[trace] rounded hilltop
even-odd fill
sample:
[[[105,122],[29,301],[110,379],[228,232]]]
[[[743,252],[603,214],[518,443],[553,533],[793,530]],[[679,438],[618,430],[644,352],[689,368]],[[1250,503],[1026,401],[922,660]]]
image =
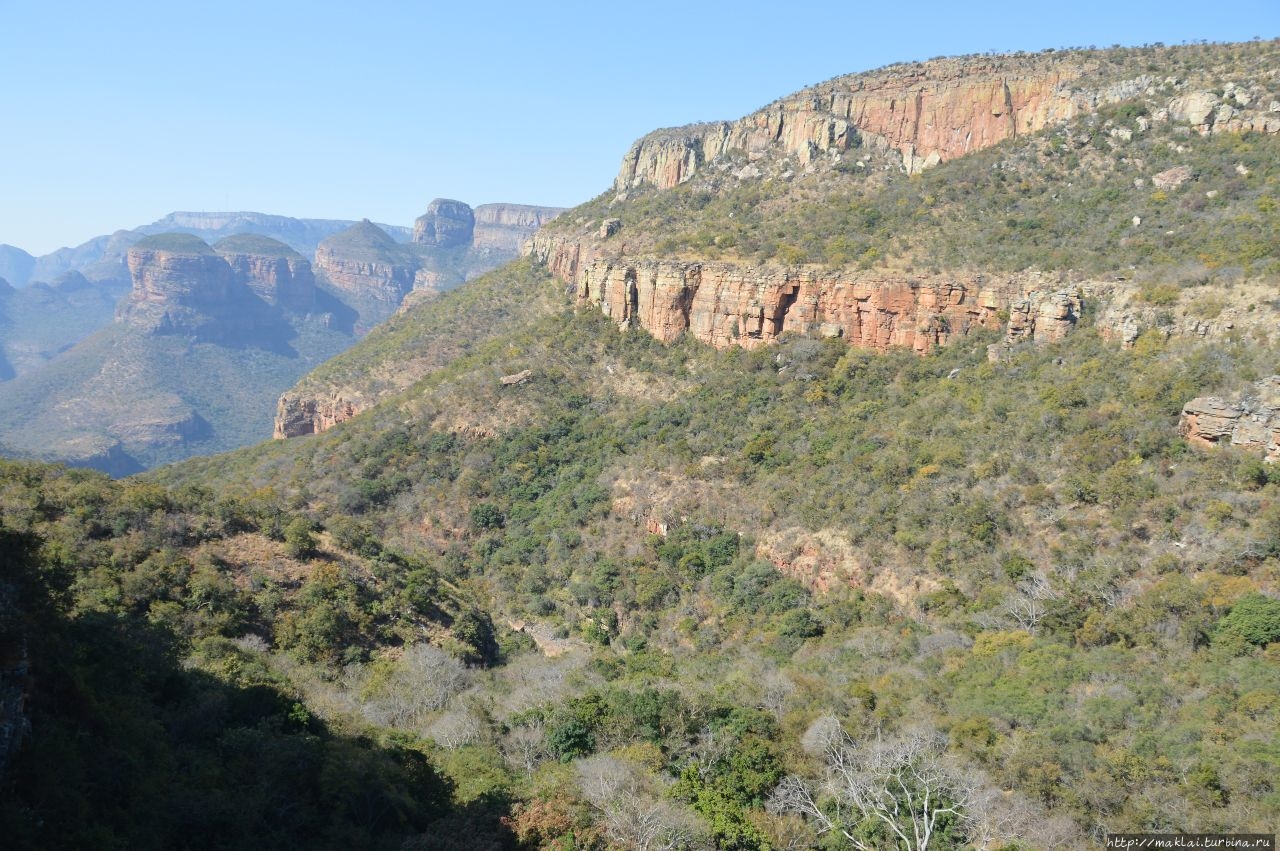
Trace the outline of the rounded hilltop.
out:
[[[336,251],[348,256],[373,255],[380,258],[386,255],[402,253],[402,247],[385,231],[366,218],[350,227],[322,241],[320,245],[321,250]]]
[[[143,238],[133,245],[134,249],[145,251],[162,251],[166,252],[206,256],[213,256],[215,253],[209,245],[197,236],[185,233],[172,232],[152,235]]]
[[[283,242],[270,237],[254,234],[237,234],[226,237],[215,244],[212,249],[220,255],[239,254],[293,259],[303,257],[298,252]]]

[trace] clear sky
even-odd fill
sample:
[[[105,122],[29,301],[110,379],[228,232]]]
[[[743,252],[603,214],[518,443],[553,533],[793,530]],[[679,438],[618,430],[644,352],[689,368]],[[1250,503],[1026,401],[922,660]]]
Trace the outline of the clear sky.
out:
[[[0,0],[0,240],[39,254],[181,210],[251,210],[303,217],[364,218],[407,226],[438,195],[477,204],[502,201],[571,206],[607,189],[630,142],[652,129],[705,120],[737,118],[780,96],[839,74],[940,55],[1096,45],[1248,40],[1280,36],[1280,0],[1241,0],[1231,3],[1130,0],[999,3],[719,2],[715,0],[543,3],[231,0],[218,3]]]

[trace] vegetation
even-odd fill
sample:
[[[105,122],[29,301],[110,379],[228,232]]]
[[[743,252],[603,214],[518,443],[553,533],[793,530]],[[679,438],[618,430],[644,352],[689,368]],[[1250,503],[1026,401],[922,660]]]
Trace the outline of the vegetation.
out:
[[[716,174],[666,191],[645,190],[616,210],[605,195],[581,209],[586,219],[619,216],[631,244],[647,245],[659,256],[690,255],[748,262],[810,263],[863,268],[909,265],[920,271],[952,268],[1015,271],[1033,267],[1097,274],[1140,267],[1147,271],[1193,263],[1265,274],[1280,271],[1280,256],[1270,235],[1280,224],[1280,136],[1258,134],[1188,135],[1165,123],[1125,140],[1109,133],[1123,124],[1094,114],[1031,137],[1014,139],[911,176],[883,171],[882,157],[866,155],[872,166],[849,173],[826,172],[784,181],[725,181]],[[1195,179],[1174,190],[1153,189],[1150,176],[1183,164],[1192,170]],[[567,228],[576,217],[565,215],[552,226]]]
[[[1242,333],[1195,340],[1148,333],[1124,351],[1091,328],[1096,303],[1067,338],[987,359],[994,336],[978,332],[928,354],[853,350],[842,340],[786,336],[776,347],[716,351],[685,337],[668,346],[590,311],[574,313],[547,274],[524,261],[402,314],[303,383],[361,392],[366,412],[317,436],[264,444],[121,481],[33,463],[0,463],[0,549],[14,567],[0,595],[0,661],[29,640],[32,732],[0,777],[0,828],[16,847],[332,844],[410,848],[1101,849],[1108,831],[1267,832],[1280,814],[1280,601],[1280,475],[1245,452],[1194,450],[1177,432],[1179,409],[1192,396],[1229,393],[1276,370],[1280,348]],[[1209,270],[1198,302],[1208,315],[1230,279],[1217,252],[1270,232],[1275,152],[1269,139],[1181,139],[1204,185],[1220,186],[1228,160],[1249,172],[1218,209],[1157,208],[1162,237],[1132,234],[1130,178],[1117,171],[1097,181],[1047,134],[873,189],[836,182],[826,197],[762,183],[718,194],[689,187],[626,202],[627,228],[670,234],[672,251],[749,250],[737,218],[780,222],[799,257],[829,256],[841,234],[899,262],[968,261],[1019,268],[1031,258],[1084,271],[1127,262]],[[1266,282],[1275,261],[1270,244],[1235,260]],[[1168,308],[1170,277],[1152,278],[1141,303]],[[1153,135],[1144,155],[1159,166],[1170,141]],[[1120,106],[1104,121],[1137,121],[1142,112]]]
[[[151,235],[143,238],[134,244],[137,249],[212,256],[214,252],[210,246],[197,236],[187,233],[171,232]]]
[[[290,258],[301,258],[297,251],[280,241],[269,237],[253,234],[236,234],[224,238],[218,241],[212,248],[219,254],[240,253]]]

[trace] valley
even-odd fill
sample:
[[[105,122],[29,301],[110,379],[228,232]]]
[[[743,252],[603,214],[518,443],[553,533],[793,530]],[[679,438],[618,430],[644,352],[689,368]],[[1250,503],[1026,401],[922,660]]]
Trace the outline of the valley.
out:
[[[0,442],[37,457],[59,444],[151,468],[125,478],[26,459],[0,462],[0,826],[18,847],[349,847],[439,849],[1103,849],[1111,832],[1274,832],[1280,760],[1280,428],[1280,42],[1261,41],[942,58],[842,76],[784,97],[740,119],[655,131],[630,147],[612,187],[570,211],[437,201],[403,234],[358,221],[315,239],[313,258],[280,235],[147,234],[124,252],[131,285],[112,322],[36,368],[13,364],[0,389]],[[0,292],[10,305],[35,285]]]

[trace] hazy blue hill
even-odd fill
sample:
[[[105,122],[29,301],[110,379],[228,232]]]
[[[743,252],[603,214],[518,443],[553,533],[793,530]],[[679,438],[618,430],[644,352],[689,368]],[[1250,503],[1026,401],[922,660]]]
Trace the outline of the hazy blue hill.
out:
[[[411,257],[413,253],[409,248],[404,247],[390,236],[384,228],[364,219],[344,229],[325,241],[326,248],[346,258],[384,262],[390,259],[398,259]]]
[[[0,385],[0,441],[12,454],[88,465],[120,472],[118,456],[107,463],[99,457],[105,447],[117,445],[140,469],[194,455],[218,452],[270,438],[277,395],[301,376],[350,345],[350,336],[314,320],[294,320],[290,350],[194,343],[185,337],[149,335],[116,323],[94,333],[43,366]]]
[[[8,374],[0,368],[0,381],[37,369],[80,340],[111,322],[116,304],[128,291],[129,287],[118,283],[93,283],[77,272],[69,272],[51,284],[38,283],[12,291],[0,301],[0,354],[9,367]]]
[[[35,265],[35,258],[22,249],[6,244],[0,244],[0,278],[6,279],[12,286],[19,287],[27,282]]]
[[[346,220],[304,219],[247,211],[242,212],[175,212],[150,224],[139,227],[137,231],[149,234],[163,232],[186,232],[212,243],[230,235],[245,234],[264,236],[281,241],[309,258],[321,241],[350,227],[354,222]],[[380,226],[398,242],[408,243],[412,236],[412,228],[389,225]]]

